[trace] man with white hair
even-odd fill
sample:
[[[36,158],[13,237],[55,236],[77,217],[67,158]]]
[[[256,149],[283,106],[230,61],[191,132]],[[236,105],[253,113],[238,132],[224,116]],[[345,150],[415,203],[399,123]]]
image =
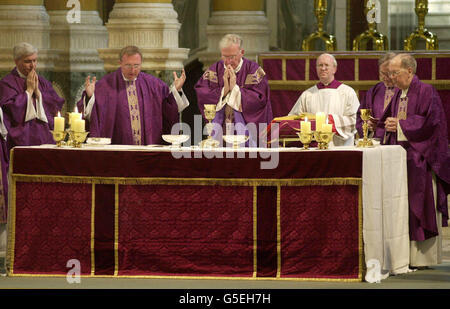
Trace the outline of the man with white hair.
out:
[[[50,131],[54,128],[54,118],[61,109],[65,100],[60,98],[54,90],[51,83],[41,76],[37,74],[36,70],[38,55],[37,49],[28,43],[20,43],[14,47],[13,51],[16,67],[0,81],[0,107],[3,109],[5,125],[8,131],[7,142],[8,152],[15,146],[23,146],[47,144],[54,144],[54,140]]]
[[[389,74],[394,84],[400,90],[392,100],[391,107],[391,116],[385,120],[386,136],[383,143],[401,145],[407,152],[409,212],[410,252],[410,266],[419,268],[441,263],[442,257],[442,226],[448,226],[449,215],[447,205],[447,196],[450,192],[450,156],[447,126],[445,112],[439,95],[433,86],[421,82],[415,74],[417,65],[416,61],[412,55],[406,53],[402,53],[393,58],[389,63]]]
[[[200,111],[203,115],[205,104],[216,104],[216,115],[213,122],[223,129],[221,130],[215,129],[213,135],[215,139],[221,140],[223,134],[232,135],[236,134],[249,136],[249,146],[257,146],[260,124],[269,124],[273,117],[269,94],[268,80],[262,68],[256,63],[243,57],[244,56],[243,41],[239,35],[233,34],[227,34],[221,39],[219,46],[221,53],[221,60],[213,64],[204,73],[195,86]]]
[[[289,113],[289,115],[299,115],[303,113],[310,113],[315,114],[318,112],[323,112],[332,126],[335,133],[333,140],[334,145],[341,146],[354,145],[354,135],[356,132],[356,116],[358,108],[360,104],[358,98],[354,89],[336,80],[334,76],[337,70],[337,62],[333,55],[325,53],[317,57],[316,66],[317,74],[321,82],[303,92]]]

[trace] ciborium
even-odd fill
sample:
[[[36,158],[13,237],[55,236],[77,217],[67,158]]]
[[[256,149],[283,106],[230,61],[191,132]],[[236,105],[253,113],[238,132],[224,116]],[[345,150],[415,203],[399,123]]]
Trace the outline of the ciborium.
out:
[[[75,148],[81,148],[82,143],[85,141],[89,132],[76,132],[72,130],[69,130],[69,139],[71,143],[71,147],[72,146]]]
[[[309,149],[309,146],[313,139],[313,133],[299,132],[297,133],[299,137],[304,149]]]
[[[358,142],[357,148],[358,147],[373,147],[373,141],[369,138],[368,137],[368,124],[367,122],[372,118],[371,113],[371,109],[360,109],[360,114],[361,118],[363,121],[363,140]]]
[[[205,104],[204,107],[204,112],[205,118],[209,121],[206,125],[207,132],[208,136],[207,139],[204,140],[200,142],[199,146],[203,148],[209,148],[218,147],[219,145],[219,141],[215,140],[211,137],[211,135],[213,128],[212,120],[215,118],[216,112],[216,105],[214,104]]]
[[[65,138],[67,133],[64,131],[51,131],[52,135],[57,147],[62,147],[64,144],[64,140]]]
[[[334,132],[327,132],[315,131],[314,133],[314,137],[315,139],[318,143],[318,148],[321,149],[328,149],[329,145],[329,144],[332,140],[334,135]]]

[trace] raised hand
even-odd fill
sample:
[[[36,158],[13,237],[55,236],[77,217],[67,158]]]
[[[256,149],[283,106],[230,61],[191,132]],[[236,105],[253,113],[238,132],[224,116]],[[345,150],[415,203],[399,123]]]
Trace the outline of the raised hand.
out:
[[[91,82],[90,76],[88,76],[85,81],[85,88],[86,94],[89,98],[92,97],[95,91],[96,77],[96,76],[93,77]]]
[[[174,79],[174,83],[175,87],[178,92],[182,89],[182,87],[184,84],[186,80],[186,77],[185,70],[183,69],[181,74],[179,78],[176,72],[173,72]]]

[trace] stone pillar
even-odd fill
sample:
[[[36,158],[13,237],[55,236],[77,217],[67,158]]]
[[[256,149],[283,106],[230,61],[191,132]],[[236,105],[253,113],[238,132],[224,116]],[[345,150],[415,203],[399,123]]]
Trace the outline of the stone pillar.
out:
[[[40,73],[44,73],[53,69],[53,64],[55,59],[55,55],[49,51],[50,45],[49,28],[49,17],[43,4],[43,0],[0,0],[0,77],[6,75],[15,65],[12,51],[15,44],[22,42],[27,42],[38,48],[39,59],[37,68]]]
[[[188,58],[189,49],[181,48],[178,47],[178,33],[181,26],[177,19],[177,15],[170,0],[117,0],[109,16],[109,19],[106,25],[109,37],[108,48],[104,49],[99,49],[100,56],[104,62],[104,67],[106,71],[112,71],[118,69],[118,56],[121,49],[128,45],[135,45],[139,47],[143,54],[143,63],[142,70],[151,73],[168,82],[172,79],[172,71],[180,71],[184,66],[182,62]]]
[[[264,0],[212,0],[212,13],[209,19],[207,28],[208,46],[206,51],[199,53],[199,59],[204,65],[205,69],[220,59],[219,41],[225,34],[232,33],[240,35],[243,39],[243,48],[245,51],[245,57],[255,61],[258,54],[269,50],[269,38],[270,32],[267,19],[264,10]]]
[[[76,20],[68,19],[68,14],[73,8],[66,6],[67,1],[55,0],[45,0],[45,5],[50,18],[50,46],[58,54],[58,60],[55,64],[53,77],[55,82],[54,87],[59,86],[64,93],[69,110],[73,109],[75,104],[81,97],[84,87],[84,80],[87,75],[95,75],[99,78],[104,75],[103,62],[100,58],[97,49],[106,48],[108,37],[107,31],[99,15],[98,10],[97,1],[87,0],[79,0],[80,6],[80,19],[78,24]]]

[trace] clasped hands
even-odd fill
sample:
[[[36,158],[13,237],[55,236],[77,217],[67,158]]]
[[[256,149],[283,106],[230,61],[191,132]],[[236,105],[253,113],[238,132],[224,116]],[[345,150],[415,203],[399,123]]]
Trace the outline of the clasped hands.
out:
[[[385,130],[388,132],[397,132],[398,118],[391,117],[387,117],[385,123]],[[369,131],[375,131],[376,129],[377,124],[379,120],[378,118],[372,118],[367,121]]]
[[[26,90],[32,97],[34,93],[38,99],[39,98],[41,94],[40,90],[39,89],[39,82],[38,75],[35,70],[32,70],[27,76],[26,80],[27,88]]]
[[[225,96],[233,89],[236,84],[236,74],[234,70],[231,65],[229,65],[225,68],[224,77],[223,75],[224,85],[224,92],[223,96]]]

